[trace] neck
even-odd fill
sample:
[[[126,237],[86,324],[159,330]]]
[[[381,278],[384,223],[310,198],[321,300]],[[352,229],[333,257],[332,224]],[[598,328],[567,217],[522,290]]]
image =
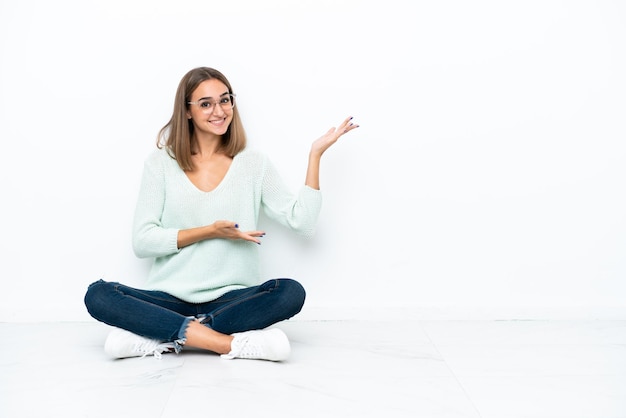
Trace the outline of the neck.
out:
[[[218,153],[219,153],[221,146],[221,136],[209,136],[205,135],[201,136],[196,135],[194,138],[194,145],[193,150],[196,156],[204,158],[209,157]]]

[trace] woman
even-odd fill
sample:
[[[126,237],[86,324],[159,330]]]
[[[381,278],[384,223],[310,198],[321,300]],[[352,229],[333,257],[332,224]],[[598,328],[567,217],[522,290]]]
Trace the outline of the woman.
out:
[[[246,138],[231,85],[223,74],[213,68],[201,67],[189,71],[178,85],[172,118],[159,132],[156,151],[146,159],[133,225],[133,247],[137,256],[155,258],[144,290],[133,288],[117,283],[100,280],[90,285],[85,297],[86,308],[94,318],[114,327],[105,343],[105,352],[115,358],[155,355],[171,351],[179,352],[183,347],[193,347],[221,354],[225,359],[244,358],[278,361],[286,359],[290,352],[289,340],[280,329],[267,327],[298,314],[304,303],[305,291],[297,281],[290,279],[273,279],[260,284],[258,256],[260,239],[266,234],[256,228],[261,209],[271,218],[301,234],[312,235],[320,208],[319,170],[322,154],[344,134],[358,127],[348,117],[337,129],[331,128],[311,145],[305,184],[295,196],[288,191],[272,164],[264,155],[246,149]]]

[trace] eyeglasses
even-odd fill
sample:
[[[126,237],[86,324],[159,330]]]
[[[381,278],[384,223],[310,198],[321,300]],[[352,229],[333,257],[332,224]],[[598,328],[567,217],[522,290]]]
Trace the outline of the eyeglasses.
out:
[[[209,99],[202,99],[198,101],[192,102],[193,101],[186,102],[190,105],[198,105],[204,114],[209,114],[214,111],[216,104],[220,103],[219,104],[224,111],[232,110],[235,106],[235,94],[227,94],[219,98],[219,102]]]

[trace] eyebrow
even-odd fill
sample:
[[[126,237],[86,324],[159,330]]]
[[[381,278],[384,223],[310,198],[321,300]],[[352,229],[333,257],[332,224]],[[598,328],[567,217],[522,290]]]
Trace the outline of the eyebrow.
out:
[[[203,97],[198,99],[197,100],[197,101],[211,99],[214,97]],[[227,91],[223,93],[218,97],[222,97],[226,95],[231,94]]]

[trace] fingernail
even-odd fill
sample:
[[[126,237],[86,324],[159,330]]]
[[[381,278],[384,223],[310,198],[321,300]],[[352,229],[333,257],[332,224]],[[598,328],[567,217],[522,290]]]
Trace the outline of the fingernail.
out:
[[[237,224],[235,224],[235,228],[239,228],[239,225]]]

